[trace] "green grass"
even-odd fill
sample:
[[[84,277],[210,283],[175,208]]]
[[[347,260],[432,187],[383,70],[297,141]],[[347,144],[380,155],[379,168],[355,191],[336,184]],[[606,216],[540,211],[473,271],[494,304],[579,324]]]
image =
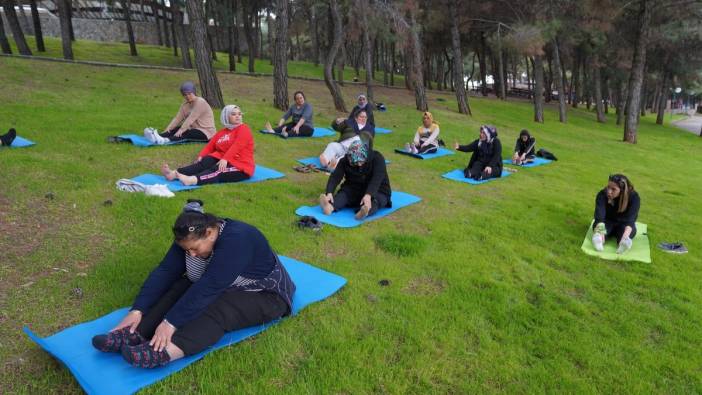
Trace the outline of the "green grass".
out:
[[[130,56],[128,43],[105,42],[78,40],[73,43],[74,60],[83,61],[92,61],[125,64],[134,64],[154,66],[182,67],[182,56],[174,56],[172,48],[161,46],[137,44],[138,56]],[[288,61],[288,76],[293,77],[323,79],[323,64],[317,65],[301,61]],[[36,52],[35,38],[31,36],[26,36],[30,48],[35,56],[58,58],[63,58],[62,46],[60,38],[44,37],[46,52]],[[273,67],[269,59],[255,59],[254,69],[256,73],[273,74]],[[229,61],[227,53],[217,52],[217,60],[212,62],[216,70],[223,71],[229,71]],[[243,73],[248,72],[248,56],[242,56],[242,62],[236,64],[236,72]],[[352,80],[355,75],[353,67],[346,67],[344,73],[344,79],[347,83]],[[395,86],[404,86],[404,76],[396,74],[394,80]],[[360,68],[358,77],[360,82],[365,82],[365,68]],[[374,77],[377,83],[383,83],[383,72],[377,72]],[[14,40],[10,37],[10,42],[14,55],[18,53]],[[191,49],[191,60],[195,61],[194,53]]]
[[[393,188],[422,196],[420,203],[352,230],[325,226],[320,235],[295,228],[295,207],[313,204],[328,179],[323,175],[292,172],[296,158],[318,154],[330,139],[286,140],[255,133],[257,163],[286,172],[286,179],[254,184],[212,186],[164,200],[117,191],[115,180],[157,170],[163,161],[176,165],[191,161],[199,148],[194,145],[147,149],[105,143],[107,135],[140,131],[146,126],[164,127],[181,102],[176,86],[195,73],[111,68],[0,58],[0,81],[6,98],[0,108],[0,129],[16,127],[21,135],[39,143],[30,149],[0,149],[0,245],[2,249],[0,272],[0,387],[3,393],[80,393],[80,388],[67,370],[26,338],[20,328],[26,324],[43,336],[130,304],[148,272],[157,264],[171,242],[170,227],[187,197],[202,198],[211,212],[249,222],[261,229],[278,252],[345,276],[349,282],[338,294],[242,343],[212,353],[199,362],[142,391],[146,393],[495,393],[693,393],[702,391],[702,302],[700,261],[702,189],[698,137],[642,118],[638,145],[623,144],[612,114],[607,124],[598,124],[586,110],[569,110],[569,124],[560,124],[553,107],[547,107],[545,124],[534,124],[529,102],[471,98],[474,117],[458,115],[453,95],[430,92],[430,106],[447,142],[474,140],[480,123],[496,124],[507,157],[520,129],[528,127],[541,146],[557,154],[558,163],[526,170],[478,187],[442,179],[439,174],[465,165],[469,157],[464,153],[425,162],[391,152],[410,139],[421,118],[410,91],[377,89],[378,100],[388,103],[389,111],[375,115],[379,125],[396,131],[376,138],[376,147],[392,161],[388,168]],[[581,253],[580,246],[593,212],[594,195],[615,171],[627,174],[643,197],[639,221],[647,223],[652,246],[661,241],[684,240],[691,253],[677,257],[652,249],[653,264],[606,262]],[[226,102],[239,104],[253,130],[281,115],[272,106],[271,79],[225,74],[220,76]],[[324,125],[338,115],[322,82],[290,80],[290,90],[303,89],[315,110],[315,124]],[[343,90],[348,103],[356,91],[348,86]],[[83,289],[82,299],[73,294],[76,287]]]

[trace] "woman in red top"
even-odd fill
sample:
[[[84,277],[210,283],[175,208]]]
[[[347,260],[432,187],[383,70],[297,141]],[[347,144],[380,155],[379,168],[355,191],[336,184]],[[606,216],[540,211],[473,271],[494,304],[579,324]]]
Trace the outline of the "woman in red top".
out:
[[[179,179],[185,185],[198,185],[227,182],[236,182],[248,179],[253,176],[255,168],[254,155],[254,140],[249,126],[243,123],[243,115],[240,108],[235,105],[228,105],[223,108],[220,119],[225,128],[217,132],[199,154],[195,163],[173,170],[166,164],[162,165],[161,172],[169,180]]]

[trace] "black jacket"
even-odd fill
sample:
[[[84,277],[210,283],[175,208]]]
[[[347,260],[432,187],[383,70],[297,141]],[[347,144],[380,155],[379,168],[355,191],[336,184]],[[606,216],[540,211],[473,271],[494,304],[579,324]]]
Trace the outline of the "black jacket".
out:
[[[477,139],[468,145],[463,145],[459,146],[458,150],[464,152],[473,152],[473,153],[466,169],[470,169],[475,163],[479,161],[485,166],[490,166],[493,170],[494,177],[501,177],[503,167],[502,160],[502,149],[500,141],[496,136],[491,143],[485,143],[479,144],[481,140]]]
[[[522,137],[518,137],[515,147],[514,151],[520,155],[524,154],[528,150],[531,146],[531,148],[526,155],[528,157],[535,155],[535,137],[529,137],[525,143],[521,138]]]
[[[329,177],[326,189],[326,193],[333,193],[343,178],[343,183],[340,189],[349,189],[358,192],[368,193],[372,196],[378,193],[391,197],[391,189],[386,168],[385,160],[382,154],[376,151],[371,151],[368,159],[365,164],[361,167],[354,166],[350,164],[346,156],[340,159],[335,169]]]
[[[636,191],[630,193],[627,208],[624,212],[621,213],[617,212],[619,205],[619,201],[620,197],[615,198],[612,205],[608,204],[608,201],[605,188],[598,192],[596,199],[595,212],[594,214],[595,224],[602,222],[615,223],[623,225],[635,226],[636,221],[640,207],[640,197]]]
[[[335,119],[331,125],[332,129],[340,133],[340,137],[336,142],[340,142],[357,135],[360,136],[363,141],[368,143],[373,140],[375,133],[374,125],[367,122],[363,129],[359,129],[359,126],[355,120],[345,120],[338,124]]]

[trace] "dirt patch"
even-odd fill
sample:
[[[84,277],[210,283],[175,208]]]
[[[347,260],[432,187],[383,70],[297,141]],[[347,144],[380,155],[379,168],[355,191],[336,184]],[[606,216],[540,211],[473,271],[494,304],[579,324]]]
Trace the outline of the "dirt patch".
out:
[[[411,280],[402,290],[413,295],[427,296],[434,295],[441,293],[445,289],[445,284],[443,280],[437,279],[430,277],[427,276],[423,277],[419,277]]]

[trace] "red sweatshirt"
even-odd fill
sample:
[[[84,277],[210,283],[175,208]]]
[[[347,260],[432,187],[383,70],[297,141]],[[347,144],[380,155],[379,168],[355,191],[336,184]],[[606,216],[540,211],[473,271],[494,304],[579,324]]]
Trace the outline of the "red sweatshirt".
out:
[[[231,130],[225,128],[217,132],[210,140],[203,150],[200,152],[199,157],[211,156],[218,159],[225,159],[229,166],[233,166],[245,173],[250,177],[253,176],[255,168],[254,153],[254,141],[249,125],[242,124]]]

